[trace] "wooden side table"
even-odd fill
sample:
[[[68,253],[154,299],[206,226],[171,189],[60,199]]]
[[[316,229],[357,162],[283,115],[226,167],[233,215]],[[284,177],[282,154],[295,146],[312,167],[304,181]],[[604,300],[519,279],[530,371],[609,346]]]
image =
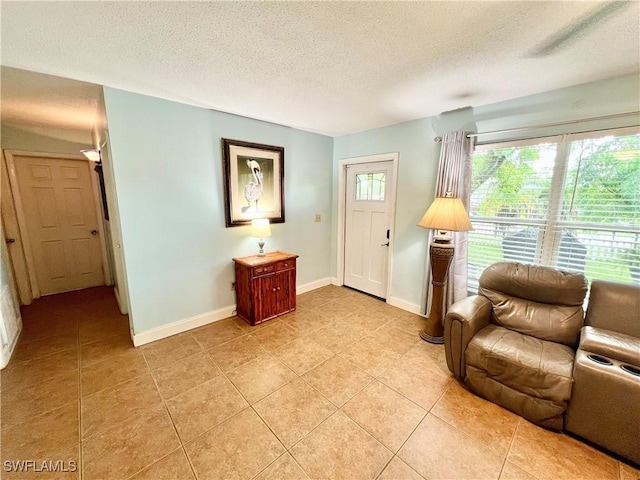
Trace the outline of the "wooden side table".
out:
[[[251,325],[256,325],[296,309],[296,259],[298,255],[278,251],[268,253],[262,256],[257,255],[232,259],[235,263],[235,286],[237,307],[237,315]]]

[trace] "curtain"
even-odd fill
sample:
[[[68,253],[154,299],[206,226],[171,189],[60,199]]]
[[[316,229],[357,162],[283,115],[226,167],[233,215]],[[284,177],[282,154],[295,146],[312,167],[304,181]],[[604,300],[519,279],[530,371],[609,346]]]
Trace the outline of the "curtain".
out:
[[[435,192],[435,197],[444,197],[447,192],[452,192],[454,198],[459,196],[468,212],[470,198],[471,164],[474,140],[466,136],[471,132],[459,131],[445,133],[442,138],[441,150]],[[467,296],[467,270],[468,236],[467,232],[450,232],[455,249],[455,253],[449,270],[446,288],[445,312],[452,303]],[[429,254],[427,251],[426,272],[425,277],[426,281],[425,290],[427,294],[425,300],[425,313],[428,314],[431,303],[431,271]],[[429,244],[431,243],[433,232],[429,234]]]

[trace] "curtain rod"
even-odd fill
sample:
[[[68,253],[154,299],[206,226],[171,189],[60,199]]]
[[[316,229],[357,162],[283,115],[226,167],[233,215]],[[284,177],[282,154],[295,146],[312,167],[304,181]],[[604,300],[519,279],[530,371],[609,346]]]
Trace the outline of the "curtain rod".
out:
[[[633,112],[628,112],[603,116],[560,122],[545,124],[541,124],[522,127],[517,127],[506,129],[479,133],[475,133],[467,135],[468,138],[475,138],[480,136],[513,132],[525,130],[558,126],[569,125],[593,121],[609,119],[623,117],[640,114],[640,111],[631,111]],[[442,142],[442,137],[435,137],[434,142]]]

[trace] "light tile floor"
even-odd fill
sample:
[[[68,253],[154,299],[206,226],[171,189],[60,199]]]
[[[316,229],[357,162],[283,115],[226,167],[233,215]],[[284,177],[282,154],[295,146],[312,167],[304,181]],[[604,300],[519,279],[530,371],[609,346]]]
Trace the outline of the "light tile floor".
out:
[[[23,310],[24,329],[14,357],[1,376],[1,439],[3,478],[161,479],[357,479],[361,478],[398,479],[639,479],[639,471],[573,438],[541,429],[513,414],[468,392],[450,376],[445,363],[443,347],[423,343],[417,335],[425,320],[348,289],[329,286],[298,297],[298,311],[254,328],[234,317],[138,348],[131,346],[127,317],[119,315],[111,288],[99,288],[42,298]],[[7,471],[7,461],[34,460],[41,471],[44,461],[64,461],[56,467],[69,469],[71,459],[80,467],[74,472],[13,472]]]

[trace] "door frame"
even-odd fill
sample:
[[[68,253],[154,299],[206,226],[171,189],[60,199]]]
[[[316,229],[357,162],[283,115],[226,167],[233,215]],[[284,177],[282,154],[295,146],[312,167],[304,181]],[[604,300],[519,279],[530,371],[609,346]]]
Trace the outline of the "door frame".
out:
[[[339,161],[338,182],[338,204],[337,227],[337,235],[336,284],[340,286],[344,285],[344,267],[345,263],[344,258],[345,253],[346,189],[347,166],[351,165],[391,161],[392,165],[393,179],[392,184],[393,192],[391,197],[390,214],[390,245],[388,258],[387,273],[386,302],[389,303],[392,275],[396,214],[398,175],[398,170],[399,152],[387,153],[356,157],[344,158]]]
[[[40,289],[37,280],[32,249],[20,193],[16,170],[16,157],[48,158],[80,161],[93,163],[81,154],[65,154],[14,150],[3,150],[6,163],[10,187],[10,197],[14,204],[18,231],[18,239],[22,244],[22,250],[11,255],[22,255],[25,261],[28,279],[19,278],[19,272],[15,272],[17,282],[19,282],[31,292],[31,300],[41,297]],[[105,285],[111,285],[111,272],[108,260],[103,218],[98,182],[96,175],[90,172],[91,185],[97,221],[97,226],[99,237],[103,268],[103,274]]]

